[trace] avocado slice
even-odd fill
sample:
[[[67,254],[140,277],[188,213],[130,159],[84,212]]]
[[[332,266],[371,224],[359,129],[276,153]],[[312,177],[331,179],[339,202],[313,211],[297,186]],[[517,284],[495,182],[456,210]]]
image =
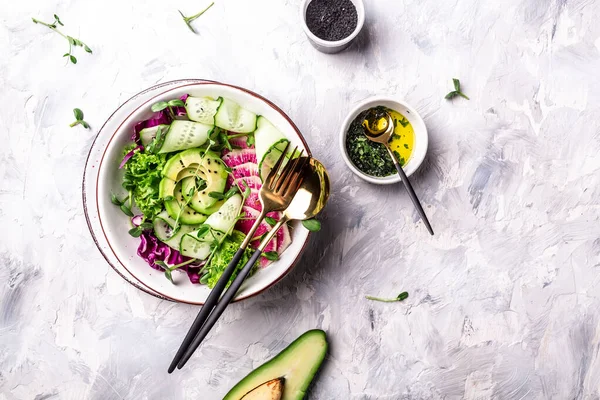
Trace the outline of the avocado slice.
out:
[[[181,188],[181,183],[177,183],[165,177],[161,181],[159,185],[159,196],[163,199],[168,196],[174,196],[173,200],[167,201],[164,202],[166,210],[171,218],[175,220],[179,220],[182,224],[195,225],[202,223],[208,218],[208,216],[200,213],[185,205],[183,210],[181,210],[181,205],[185,204]]]
[[[171,181],[177,183],[181,182],[181,189],[187,205],[194,211],[205,214],[209,213],[214,205],[218,200],[210,196],[211,192],[223,193],[225,188],[228,175],[226,168],[216,153],[199,149],[189,149],[178,154],[169,159],[165,165],[162,171],[163,178],[160,185],[164,187],[164,197],[171,195],[175,197],[175,193],[166,191],[168,184],[162,181]],[[201,190],[196,190],[195,187],[201,181],[205,182],[205,188]]]
[[[285,378],[278,378],[267,382],[263,384],[252,390],[243,396],[241,400],[281,400],[283,393]]]
[[[207,213],[218,200],[210,196],[210,192],[223,193],[225,188],[228,174],[220,159],[210,154],[207,154],[196,169],[202,174],[198,174],[198,178],[191,176],[185,178],[181,181],[183,194],[192,209],[202,213]],[[205,183],[205,187],[201,190],[194,190],[190,191],[197,183],[197,179],[201,179]]]
[[[326,354],[328,346],[325,332],[321,330],[310,330],[302,335],[276,356],[250,373],[228,392],[223,400],[270,400],[274,397],[268,397],[269,391],[259,391],[258,394],[265,393],[265,397],[247,397],[255,390],[274,380],[282,378],[281,384],[283,388],[282,400],[299,400],[303,399],[309,386],[320,366]]]

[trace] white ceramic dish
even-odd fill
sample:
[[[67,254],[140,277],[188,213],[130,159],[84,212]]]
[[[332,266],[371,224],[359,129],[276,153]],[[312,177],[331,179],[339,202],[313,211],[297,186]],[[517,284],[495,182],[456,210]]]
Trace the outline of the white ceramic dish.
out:
[[[357,11],[357,25],[354,31],[346,38],[336,41],[329,41],[321,39],[312,33],[308,27],[306,21],[306,11],[309,4],[312,0],[303,0],[300,10],[301,12],[301,20],[303,29],[311,44],[314,47],[321,52],[330,54],[339,52],[350,46],[350,45],[359,34],[364,24],[365,18],[365,8],[362,0],[351,0]]]
[[[270,120],[293,144],[303,148],[310,156],[310,151],[297,128],[285,113],[269,101],[254,93],[239,87],[213,82],[193,80],[171,82],[149,90],[153,94],[149,96],[135,96],[123,106],[105,123],[91,149],[85,171],[83,189],[84,207],[90,230],[98,247],[111,266],[122,276],[137,287],[158,297],[191,304],[203,304],[210,290],[207,286],[190,283],[184,272],[174,275],[176,286],[168,281],[160,271],[153,270],[136,254],[140,239],[131,237],[128,233],[130,227],[129,218],[110,202],[110,192],[124,194],[121,184],[122,172],[118,167],[124,146],[129,143],[134,124],[151,116],[150,106],[155,102],[179,97],[186,93],[195,96],[227,97],[244,107]],[[295,224],[291,230],[292,243],[279,260],[260,270],[246,281],[235,299],[240,300],[257,294],[274,284],[289,272],[298,260],[308,240],[309,232],[300,224]]]
[[[378,184],[391,184],[400,182],[401,178],[396,174],[385,177],[376,177],[367,174],[358,169],[350,159],[346,149],[346,139],[349,126],[352,122],[361,112],[376,106],[383,106],[401,113],[411,124],[414,130],[415,136],[415,142],[413,150],[408,162],[402,167],[407,176],[411,176],[419,167],[425,158],[428,147],[428,133],[424,122],[420,115],[414,109],[404,102],[387,96],[375,96],[364,100],[355,106],[342,123],[339,134],[340,140],[340,148],[344,161],[352,171],[361,178],[371,183]]]

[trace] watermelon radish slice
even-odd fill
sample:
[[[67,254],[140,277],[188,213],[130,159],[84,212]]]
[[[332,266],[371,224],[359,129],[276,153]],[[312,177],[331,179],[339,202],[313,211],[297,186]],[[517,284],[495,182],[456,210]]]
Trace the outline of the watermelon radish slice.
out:
[[[246,178],[252,176],[258,176],[258,166],[254,163],[246,163],[231,167],[232,171],[229,175],[227,179],[227,183],[231,186],[234,182],[235,179],[239,179]]]
[[[246,199],[244,205],[245,205],[254,209],[258,211],[262,211],[262,204],[260,203],[259,196],[259,191],[255,189],[251,189],[250,194]]]
[[[250,177],[246,177],[235,179],[234,178],[233,184],[238,185],[241,190],[245,192],[246,186],[249,186],[251,190],[252,189],[258,190],[262,187],[262,183],[260,178],[257,176],[248,176]]]
[[[244,219],[238,221],[236,225],[236,229],[246,234],[249,232],[257,217],[259,216],[260,212],[252,208],[243,205],[242,210],[242,214]],[[258,237],[264,234],[270,230],[270,225],[263,221],[259,226],[254,235],[254,237]]]
[[[277,232],[275,238],[271,240],[264,252],[272,251],[276,251],[280,255],[291,244],[291,236],[287,224],[284,224]],[[252,218],[249,220],[238,221],[237,229],[245,233],[249,232],[251,227],[260,213],[260,211],[246,206],[242,208],[245,218]],[[266,232],[270,231],[272,227],[263,221],[255,233],[255,237],[261,236]],[[272,212],[267,215],[278,221],[281,217],[281,212]],[[254,248],[258,246],[259,242],[252,242]],[[271,250],[271,246],[276,240],[276,245]]]
[[[256,164],[257,164],[256,152],[252,149],[235,149],[237,150],[227,151],[222,157],[222,159],[227,166],[231,167],[250,162]]]
[[[236,225],[236,229],[246,234],[249,232],[257,217],[258,217],[261,212],[249,207],[245,206],[242,209],[242,213],[245,218],[251,218],[238,221]],[[253,237],[258,239],[250,243],[253,248],[257,248],[260,243],[259,237],[270,231],[272,227],[270,225],[263,221],[259,226]],[[279,231],[276,237],[271,240],[264,249],[264,252],[276,251],[278,246],[277,246]],[[264,268],[272,262],[263,257],[259,258],[259,265]]]
[[[243,137],[239,137],[228,139],[230,144],[235,148],[246,149],[252,148],[247,144],[247,136],[241,136]]]
[[[259,196],[259,191],[255,189],[251,189],[250,195],[246,198],[244,205],[254,209],[260,212],[262,209],[262,204],[260,203]],[[277,220],[279,220],[281,215],[279,212],[275,211],[267,214],[267,216],[271,217]]]
[[[223,150],[222,159],[227,166],[231,168],[231,172],[227,180],[228,186],[238,185],[243,192],[247,185],[250,189],[250,194],[246,199],[240,215],[244,218],[236,223],[236,229],[246,234],[248,233],[259,215],[262,208],[259,198],[259,191],[262,186],[262,181],[259,175],[259,169],[255,150],[247,146],[246,137],[240,137],[238,138],[230,139],[230,143],[235,146],[240,148],[229,151],[228,149]],[[278,231],[276,235],[268,244],[263,252],[267,252],[276,251],[279,255],[291,244],[291,236],[287,223]],[[255,240],[250,243],[251,247],[257,248],[260,243],[260,237],[271,230],[272,226],[263,221],[259,226],[254,235]],[[264,268],[272,262],[263,257],[259,257],[259,267]],[[278,221],[282,214],[278,212],[272,212],[267,215]]]
[[[286,222],[277,233],[278,241],[277,251],[280,255],[288,248],[292,241],[291,236],[288,225]]]

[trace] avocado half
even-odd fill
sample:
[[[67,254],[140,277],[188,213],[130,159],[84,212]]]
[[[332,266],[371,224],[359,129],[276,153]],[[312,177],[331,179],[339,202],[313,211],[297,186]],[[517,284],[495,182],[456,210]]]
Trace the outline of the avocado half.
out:
[[[302,335],[272,359],[257,368],[244,378],[227,393],[223,400],[299,400],[303,399],[309,386],[320,366],[326,354],[328,346],[325,332],[321,330],[310,330]]]

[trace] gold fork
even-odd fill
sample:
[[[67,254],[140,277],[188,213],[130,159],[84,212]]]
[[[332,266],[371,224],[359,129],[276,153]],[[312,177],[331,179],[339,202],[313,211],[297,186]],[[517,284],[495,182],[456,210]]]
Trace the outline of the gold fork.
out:
[[[261,212],[239,248],[227,266],[205,302],[185,337],[169,367],[168,372],[171,373],[175,368],[206,321],[209,315],[219,300],[247,247],[253,239],[254,234],[268,213],[275,211],[281,211],[287,208],[291,202],[303,179],[303,170],[308,158],[302,157],[303,149],[299,152],[298,156],[284,164],[289,146],[289,141],[259,190],[259,197],[262,207]],[[291,154],[295,156],[298,148],[296,146]]]

